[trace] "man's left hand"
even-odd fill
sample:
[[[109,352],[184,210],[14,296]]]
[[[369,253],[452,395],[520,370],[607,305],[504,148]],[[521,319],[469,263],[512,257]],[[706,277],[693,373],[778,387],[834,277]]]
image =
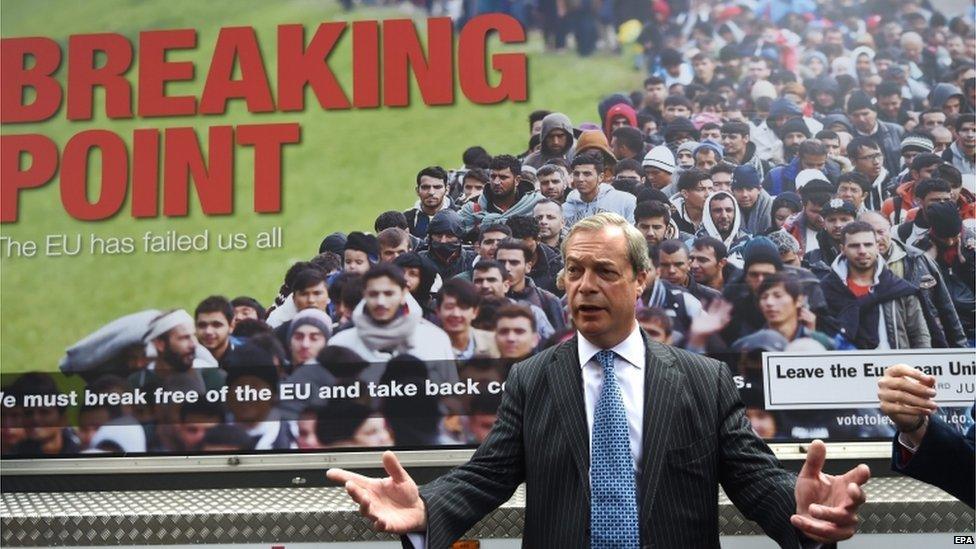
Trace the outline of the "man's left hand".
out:
[[[830,543],[850,538],[854,535],[858,524],[857,509],[865,502],[865,495],[862,487],[870,477],[870,468],[862,463],[841,476],[827,475],[822,471],[826,454],[826,447],[822,441],[816,439],[809,448],[805,462],[797,479],[795,494],[797,505],[796,513],[791,518],[791,523],[806,536],[811,539],[823,543]]]

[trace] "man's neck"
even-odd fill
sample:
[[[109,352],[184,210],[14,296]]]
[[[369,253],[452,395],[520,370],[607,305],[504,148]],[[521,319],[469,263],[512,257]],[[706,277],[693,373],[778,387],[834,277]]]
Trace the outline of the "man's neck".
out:
[[[849,271],[848,274],[848,278],[858,285],[865,286],[873,286],[877,267],[876,264],[870,268],[864,270],[858,269],[848,262]]]
[[[500,210],[504,211],[509,209],[511,207],[516,203],[517,195],[516,191],[511,193],[511,194],[505,197],[494,197],[492,201],[493,205]]]
[[[741,164],[744,159],[746,152],[746,148],[744,148],[737,153],[726,151],[725,155],[725,159],[734,162],[735,165]]]
[[[526,281],[527,277],[523,277],[520,282],[513,284],[510,288],[510,292],[520,293],[524,291],[527,285]]]
[[[580,197],[583,202],[589,203],[596,199],[599,193],[600,183],[593,190],[593,191],[585,195],[580,191]]]
[[[431,208],[426,207],[422,202],[420,208],[423,213],[431,217],[437,213],[440,210],[440,206],[443,205],[443,200],[438,206]]]
[[[720,270],[719,273],[712,279],[705,282],[704,285],[710,288],[720,291],[724,290],[724,279],[723,275]]]
[[[450,332],[448,333],[453,349],[460,352],[465,351],[468,347],[470,340],[470,326],[469,328],[456,332]]]
[[[542,243],[554,248],[558,248],[560,235],[557,231],[552,236],[541,239],[541,243]]]
[[[770,328],[782,334],[788,341],[792,341],[798,329],[798,319],[795,317],[782,322],[769,324]]]
[[[697,208],[692,206],[685,200],[684,206],[684,210],[688,217],[696,226],[700,224],[702,220],[703,208]]]
[[[220,360],[224,356],[230,345],[230,338],[228,337],[223,343],[222,345],[210,351],[215,359]]]

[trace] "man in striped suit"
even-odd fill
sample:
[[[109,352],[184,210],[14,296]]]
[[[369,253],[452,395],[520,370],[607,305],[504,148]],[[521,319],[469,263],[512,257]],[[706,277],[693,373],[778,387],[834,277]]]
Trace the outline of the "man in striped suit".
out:
[[[824,444],[814,442],[799,478],[784,470],[766,446],[752,431],[728,368],[719,362],[650,341],[635,323],[635,303],[646,281],[649,260],[643,235],[617,214],[601,213],[576,223],[564,243],[565,268],[562,275],[577,336],[512,367],[494,428],[470,461],[419,490],[390,451],[382,459],[390,477],[375,480],[341,470],[329,470],[328,478],[342,483],[377,529],[406,535],[404,540],[415,547],[446,548],[485,515],[508,499],[520,483],[526,483],[526,513],[523,541],[525,547],[718,547],[718,483],[738,508],[783,547],[808,547],[852,537],[857,525],[856,510],[865,501],[861,487],[871,474],[864,464],[839,477],[823,474]]]

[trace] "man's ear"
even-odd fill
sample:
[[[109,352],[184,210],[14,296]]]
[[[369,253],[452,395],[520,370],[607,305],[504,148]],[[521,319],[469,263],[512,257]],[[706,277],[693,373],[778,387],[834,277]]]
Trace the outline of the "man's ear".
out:
[[[157,354],[161,354],[166,348],[166,344],[163,340],[163,338],[157,338],[152,341],[152,343],[157,352]]]

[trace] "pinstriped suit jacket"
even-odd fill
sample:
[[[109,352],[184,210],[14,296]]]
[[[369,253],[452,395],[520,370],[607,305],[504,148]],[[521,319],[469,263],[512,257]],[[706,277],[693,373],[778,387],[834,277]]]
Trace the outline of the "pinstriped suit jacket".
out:
[[[745,516],[757,522],[780,546],[797,548],[801,543],[788,518],[795,512],[794,475],[782,469],[765,444],[752,432],[729,369],[718,361],[652,342],[641,332],[647,346],[645,376],[645,401],[642,454],[638,477],[641,540],[643,548],[718,548],[718,483]],[[446,548],[485,515],[507,500],[520,483],[527,484],[523,547],[575,548],[589,546],[590,489],[589,476],[589,445],[576,338],[515,365],[509,374],[504,395],[493,430],[468,463],[420,489],[428,513],[427,547],[434,549]]]

